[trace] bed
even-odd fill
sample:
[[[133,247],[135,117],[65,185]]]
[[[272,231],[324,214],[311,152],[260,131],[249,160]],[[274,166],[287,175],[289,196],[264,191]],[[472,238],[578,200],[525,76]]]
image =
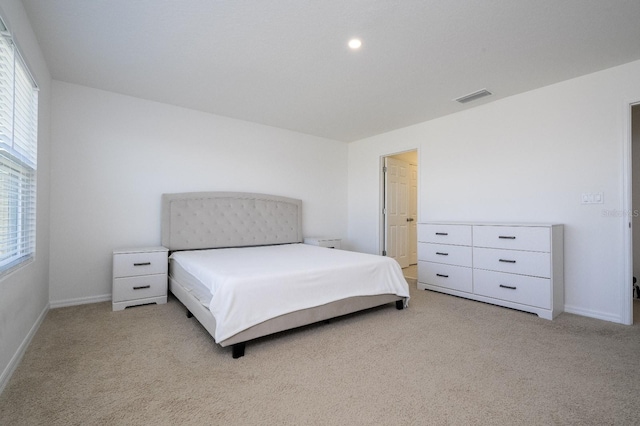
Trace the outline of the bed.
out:
[[[231,346],[233,359],[245,355],[245,342],[267,335],[387,304],[393,304],[400,310],[407,306],[409,295],[408,285],[397,262],[391,258],[303,244],[301,200],[265,194],[226,192],[199,192],[195,193],[162,194],[162,244],[170,250],[169,290],[187,308],[187,315],[195,317],[221,347]]]

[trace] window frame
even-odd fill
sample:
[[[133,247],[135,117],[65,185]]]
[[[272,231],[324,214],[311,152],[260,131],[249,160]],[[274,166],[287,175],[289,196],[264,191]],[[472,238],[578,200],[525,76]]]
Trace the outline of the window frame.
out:
[[[37,146],[38,110],[38,87],[16,43],[4,21],[0,18],[0,75],[3,79],[0,83],[0,278],[35,260],[36,250]]]

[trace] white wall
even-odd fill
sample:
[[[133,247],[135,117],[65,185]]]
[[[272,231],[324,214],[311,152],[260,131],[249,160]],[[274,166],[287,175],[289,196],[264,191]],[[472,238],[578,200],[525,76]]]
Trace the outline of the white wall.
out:
[[[626,220],[623,214],[623,156],[625,140],[624,117],[632,100],[640,101],[640,60],[628,64],[497,101],[438,119],[352,143],[349,147],[349,238],[352,248],[377,254],[379,241],[379,156],[414,148],[419,148],[419,221],[553,222],[565,224],[565,307],[567,311],[621,323],[622,291],[630,291],[630,284],[624,282],[623,241]],[[604,204],[581,205],[581,192],[604,192]]]
[[[160,245],[160,202],[162,193],[212,190],[261,192],[303,199],[303,224],[305,236],[313,234],[346,237],[347,229],[346,185],[347,147],[344,143],[195,111],[61,82],[53,80],[51,200],[51,301],[54,306],[109,299],[111,294],[111,251],[119,247]]]
[[[0,393],[19,361],[30,340],[48,309],[49,292],[48,284],[49,246],[49,168],[50,146],[49,136],[50,116],[50,85],[51,77],[20,0],[0,0],[0,14],[14,36],[26,61],[40,88],[39,96],[38,141],[36,253],[35,261],[0,279]]]

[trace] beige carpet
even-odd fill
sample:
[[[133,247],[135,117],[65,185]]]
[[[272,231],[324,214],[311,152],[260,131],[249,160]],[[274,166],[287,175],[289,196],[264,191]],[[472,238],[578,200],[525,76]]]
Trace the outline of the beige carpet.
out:
[[[233,361],[229,348],[219,348],[194,319],[187,319],[179,302],[171,298],[169,304],[144,306],[111,313],[110,302],[51,310],[0,398],[0,425],[133,425],[138,424],[241,425],[331,425],[562,424],[640,424],[640,325],[626,326],[565,314],[550,322],[532,315],[427,291],[418,291],[413,284],[410,308],[399,312],[391,305],[247,344],[246,357]]]

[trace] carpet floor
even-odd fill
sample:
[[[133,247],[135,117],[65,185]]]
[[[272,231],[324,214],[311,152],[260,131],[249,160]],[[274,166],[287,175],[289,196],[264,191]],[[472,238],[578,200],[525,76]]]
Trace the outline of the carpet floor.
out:
[[[398,312],[393,304],[253,341],[247,344],[245,357],[233,360],[229,348],[220,348],[195,320],[186,318],[183,306],[171,296],[167,305],[148,305],[112,313],[110,302],[50,310],[0,398],[0,424],[5,425],[474,425],[554,424],[597,425],[627,425],[640,424],[640,325],[626,326],[564,313],[552,322],[533,315],[428,291],[418,291],[412,281],[410,308]]]

